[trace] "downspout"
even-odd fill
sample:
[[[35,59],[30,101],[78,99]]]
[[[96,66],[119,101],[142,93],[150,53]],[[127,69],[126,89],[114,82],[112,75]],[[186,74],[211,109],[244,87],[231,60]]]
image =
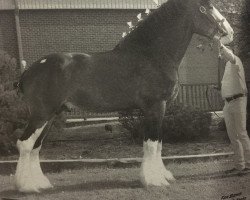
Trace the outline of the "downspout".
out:
[[[19,16],[19,11],[18,0],[14,0],[15,10],[15,20],[16,28],[17,38],[18,46],[19,62],[19,67],[21,71],[21,73],[23,73],[25,69],[24,68],[23,64],[22,63],[24,57],[23,56],[23,50],[22,46],[21,33],[20,25]]]

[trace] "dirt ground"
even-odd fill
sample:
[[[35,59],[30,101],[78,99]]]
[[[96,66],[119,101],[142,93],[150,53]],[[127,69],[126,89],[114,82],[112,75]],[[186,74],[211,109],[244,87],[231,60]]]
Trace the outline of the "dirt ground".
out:
[[[140,168],[114,168],[105,166],[92,168],[88,167],[77,170],[69,170],[58,173],[51,173],[47,174],[49,178],[54,186],[52,190],[43,191],[39,194],[23,194],[15,191],[13,185],[14,179],[13,175],[7,176],[0,176],[0,196],[3,199],[26,199],[31,200],[36,199],[40,200],[83,199],[89,200],[110,199],[124,199],[135,200],[139,199],[152,200],[202,200],[214,200],[218,199],[243,200],[250,198],[250,174],[232,175],[225,175],[224,171],[232,167],[230,160],[215,160],[213,161],[191,163],[168,163],[167,168],[172,171],[177,180],[168,187],[143,187],[139,180]],[[68,159],[91,158],[119,158],[142,157],[142,145],[135,144],[132,140],[129,140],[120,125],[116,122],[112,122],[113,132],[106,132],[104,129],[105,124],[98,124],[65,129],[62,133],[55,133],[48,136],[43,145],[41,152],[41,159]],[[224,137],[225,133],[216,130],[212,132],[209,140],[189,143],[164,143],[162,152],[163,156],[186,155],[197,154],[231,152],[229,144]],[[8,160],[17,159],[17,155],[0,158],[2,160]]]
[[[169,187],[150,187],[146,188],[142,186],[139,180],[139,168],[108,168],[104,167],[98,168],[87,168],[79,170],[70,170],[59,173],[55,173],[47,174],[50,180],[53,184],[55,188],[45,191],[43,191],[39,194],[23,194],[15,191],[13,187],[13,176],[0,176],[0,197],[8,199],[36,200],[67,200],[71,199],[76,200],[101,200],[99,199],[120,200],[126,199],[133,200],[141,199],[150,200],[218,200],[224,199],[237,200],[245,200],[250,198],[250,174],[244,174],[238,175],[234,174],[225,176],[224,171],[232,167],[229,162],[225,160],[220,161],[191,163],[184,163],[180,164],[174,163],[168,164],[167,168],[172,171],[176,179]]]
[[[142,144],[137,144],[128,138],[128,133],[121,126],[118,122],[111,122],[113,129],[112,133],[104,130],[105,123],[83,126],[79,127],[67,128],[63,131],[59,133],[51,133],[44,141],[41,152],[41,159],[60,159],[101,158],[105,159],[108,158],[124,158],[143,157]],[[162,156],[188,155],[192,155],[212,153],[217,153],[232,152],[229,144],[225,139],[225,133],[217,130],[213,130],[208,140],[182,143],[167,143],[163,144]],[[0,160],[14,160],[18,158],[17,154],[12,156],[4,157],[0,157]]]

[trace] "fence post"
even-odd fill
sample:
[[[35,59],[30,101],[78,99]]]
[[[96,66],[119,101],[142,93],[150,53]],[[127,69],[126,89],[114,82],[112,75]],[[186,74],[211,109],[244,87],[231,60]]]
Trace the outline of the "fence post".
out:
[[[20,24],[19,15],[19,11],[18,0],[14,0],[15,10],[14,14],[15,16],[16,31],[17,35],[18,48],[19,60],[19,66],[22,74],[23,70],[24,72],[24,67],[22,63],[23,59],[23,50],[22,46],[21,33]]]

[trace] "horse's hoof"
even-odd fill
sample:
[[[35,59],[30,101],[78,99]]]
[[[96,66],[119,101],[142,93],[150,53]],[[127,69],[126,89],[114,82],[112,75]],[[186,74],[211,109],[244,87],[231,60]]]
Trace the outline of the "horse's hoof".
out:
[[[16,187],[19,192],[24,193],[40,193],[40,190],[36,187],[32,186],[22,187],[17,187],[19,186]]]
[[[47,180],[45,179],[43,180],[39,179],[41,180],[37,179],[40,181],[32,182],[32,184],[26,184],[28,185],[22,184],[18,184],[17,182],[16,187],[16,188],[19,192],[26,193],[40,193],[42,189],[43,190],[49,189],[54,187],[53,186],[49,181],[47,178]]]
[[[141,180],[142,184],[146,187],[151,186],[167,186],[171,185],[169,183],[163,174],[157,173],[150,173],[143,171],[141,173]]]
[[[53,186],[50,182],[46,176],[42,176],[38,177],[35,178],[37,178],[35,183],[37,188],[44,190],[53,188]]]
[[[176,181],[176,180],[171,172],[165,169],[163,173],[164,177],[169,181],[172,182]]]
[[[169,182],[164,178],[160,179],[162,180],[157,179],[159,180],[154,179],[156,180],[147,180],[143,179],[145,180],[142,179],[141,181],[142,183],[145,187],[156,186],[160,187],[161,186],[170,186]]]
[[[49,183],[50,184],[45,184],[37,186],[40,187],[38,188],[44,190],[53,188],[54,186],[53,185]]]

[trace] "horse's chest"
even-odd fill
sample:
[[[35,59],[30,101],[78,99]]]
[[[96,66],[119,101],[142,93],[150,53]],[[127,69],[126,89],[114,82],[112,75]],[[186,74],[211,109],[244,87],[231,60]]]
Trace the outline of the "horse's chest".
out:
[[[143,74],[142,72],[141,91],[143,96],[151,96],[151,98],[163,99],[166,100],[175,96],[175,92],[176,94],[178,90],[178,75],[177,71],[173,68],[171,69],[167,69],[155,70],[151,68],[147,69],[146,68]]]

